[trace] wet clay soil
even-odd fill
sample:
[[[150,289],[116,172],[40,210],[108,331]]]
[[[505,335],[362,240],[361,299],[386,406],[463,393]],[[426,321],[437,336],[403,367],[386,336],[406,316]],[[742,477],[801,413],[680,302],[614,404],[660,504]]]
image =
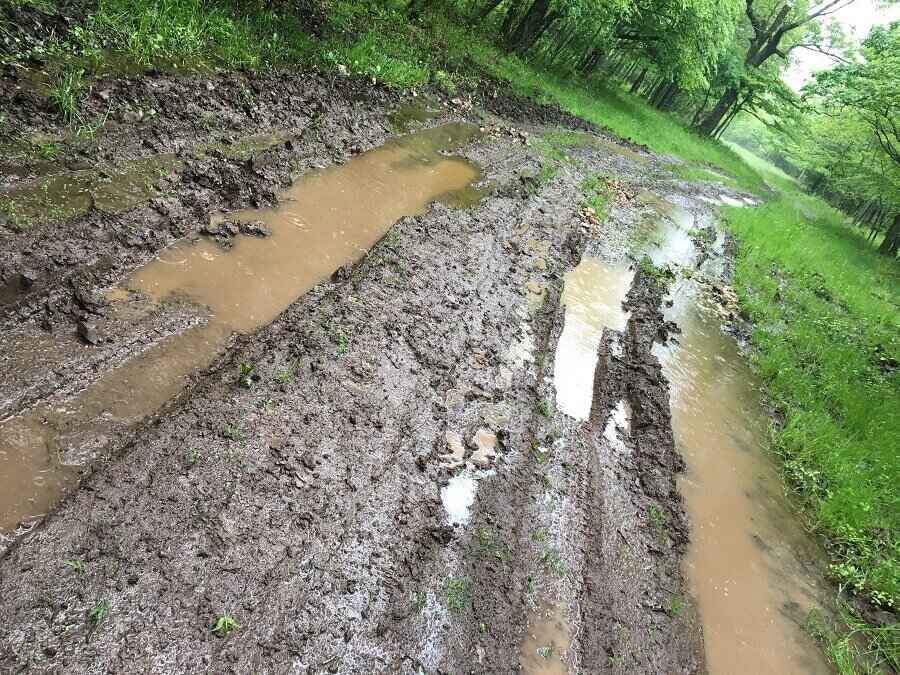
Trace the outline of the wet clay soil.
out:
[[[134,423],[156,410],[178,393],[193,370],[208,366],[224,346],[232,331],[247,333],[268,323],[297,297],[338,268],[358,260],[401,216],[419,213],[433,198],[449,199],[464,191],[480,176],[477,168],[467,161],[446,157],[438,153],[457,148],[478,135],[477,126],[450,124],[404,136],[343,165],[306,176],[282,195],[282,206],[268,210],[239,212],[228,216],[238,222],[264,222],[272,236],[238,238],[228,250],[207,237],[196,241],[183,240],[164,250],[156,260],[140,268],[121,284],[121,289],[138,292],[158,303],[177,296],[202,307],[205,323],[171,337],[103,376],[73,400],[40,406],[0,425],[0,476],[3,488],[0,500],[0,531],[10,532],[20,521],[47,513],[75,479],[74,466],[82,465],[107,441],[103,429],[114,421]],[[130,297],[114,288],[113,297]]]
[[[680,357],[659,347],[673,328],[663,314],[667,284],[627,261],[627,241],[642,241],[657,262],[696,267],[694,215],[712,209],[688,186],[653,181],[664,162],[641,150],[589,139],[546,185],[534,181],[544,159],[492,113],[597,131],[557,112],[501,95],[486,82],[482,139],[469,127],[438,127],[333,168],[315,168],[356,154],[387,134],[387,93],[328,91],[324,79],[259,83],[220,78],[201,86],[220,119],[214,154],[187,152],[199,130],[178,120],[201,118],[195,82],[137,80],[128,96],[151,96],[161,115],[135,134],[161,152],[182,148],[176,195],[127,212],[146,228],[130,232],[115,215],[90,213],[73,221],[72,273],[59,253],[40,259],[34,251],[63,246],[58,232],[38,226],[0,256],[0,276],[15,284],[8,317],[17,341],[35,336],[41,322],[54,327],[47,349],[30,360],[53,364],[41,378],[33,365],[14,371],[0,405],[60,463],[107,458],[48,517],[21,528],[0,559],[0,670],[153,672],[552,673],[721,672],[719,651],[732,637],[710,630],[701,578],[686,566],[690,522],[676,477],[684,466],[672,433],[684,384],[674,375],[673,405],[665,372]],[[616,201],[599,229],[581,219],[579,186],[587,175],[612,173],[633,193],[653,198]],[[275,144],[237,153],[228,126],[254,133],[288,128]],[[74,342],[72,319],[94,322],[109,337],[89,346]],[[463,119],[442,105],[438,119],[401,109],[395,124],[436,124]],[[249,84],[261,103],[257,111],[238,106],[240,87]],[[226,614],[238,624],[227,637],[210,630]],[[216,239],[176,240],[208,224]],[[662,218],[651,242],[640,231],[647,218]],[[50,510],[53,494],[26,506],[33,514]],[[27,460],[19,475],[35,477],[47,465]],[[784,650],[773,631],[757,632],[771,650]],[[228,223],[267,236],[221,234]],[[86,388],[66,378],[67,368],[90,380]],[[489,191],[466,188],[479,177],[493,185]],[[135,150],[123,136],[122,160]],[[465,160],[435,152],[454,148]],[[760,529],[770,547],[779,539]]]

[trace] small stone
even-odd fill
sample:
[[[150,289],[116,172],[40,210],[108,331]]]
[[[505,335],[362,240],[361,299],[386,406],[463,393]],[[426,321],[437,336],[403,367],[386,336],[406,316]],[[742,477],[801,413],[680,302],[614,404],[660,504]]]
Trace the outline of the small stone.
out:
[[[224,233],[220,223],[209,223],[201,228],[201,233],[211,236],[218,236]]]
[[[312,470],[316,465],[316,461],[314,456],[312,452],[306,452],[302,454],[301,460],[304,466],[308,469]]]
[[[472,443],[478,448],[472,455],[470,460],[477,468],[486,469],[490,467],[497,455],[495,449],[497,441],[496,434],[486,428],[481,428],[476,433]]]
[[[38,275],[34,270],[25,269],[20,272],[20,284],[22,289],[28,289],[32,287],[38,279]]]
[[[448,452],[447,458],[456,461],[462,461],[465,454],[465,448],[462,442],[462,437],[458,433],[451,431],[445,431],[445,440]]]
[[[79,321],[77,325],[78,334],[85,343],[92,345],[100,344],[104,339],[101,333],[94,324],[91,324],[84,321]]]
[[[242,234],[250,236],[265,237],[271,236],[271,231],[260,221],[252,221],[245,223],[240,223],[240,231]]]

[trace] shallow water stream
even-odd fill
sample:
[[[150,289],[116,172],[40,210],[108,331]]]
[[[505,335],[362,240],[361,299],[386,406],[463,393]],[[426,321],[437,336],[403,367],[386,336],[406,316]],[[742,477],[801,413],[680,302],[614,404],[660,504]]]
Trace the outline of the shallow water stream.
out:
[[[688,466],[679,484],[691,522],[691,543],[686,560],[687,577],[701,615],[709,673],[748,675],[831,672],[816,644],[806,633],[802,625],[811,609],[821,607],[827,596],[827,586],[820,574],[820,553],[811,537],[804,531],[783,494],[783,484],[771,460],[763,454],[768,418],[761,404],[758,384],[733,338],[724,334],[715,308],[692,271],[687,280],[677,273],[681,266],[694,267],[697,256],[689,232],[695,228],[695,218],[685,208],[664,206],[663,212],[668,216],[649,252],[655,264],[675,264],[678,278],[670,290],[673,306],[666,311],[666,318],[678,323],[682,333],[666,347],[657,344],[655,349],[669,383],[675,441]]]
[[[47,513],[77,479],[77,469],[104,447],[111,429],[129,425],[158,410],[184,387],[191,372],[209,365],[224,347],[233,332],[248,333],[268,323],[307,290],[340,267],[358,260],[400,217],[421,213],[432,201],[441,200],[453,205],[466,205],[479,197],[471,185],[481,176],[477,167],[468,161],[441,154],[461,147],[480,135],[477,126],[451,123],[395,139],[342,165],[305,175],[283,194],[278,208],[241,212],[227,216],[234,221],[263,221],[273,234],[269,237],[238,236],[229,251],[209,239],[179,242],[136,271],[109,295],[122,304],[133,290],[159,303],[175,295],[197,305],[198,325],[167,338],[117,368],[102,375],[72,400],[44,403],[0,424],[0,533],[12,531],[19,523]]]
[[[793,514],[782,493],[782,483],[771,461],[762,452],[768,419],[761,406],[755,380],[732,338],[722,333],[716,313],[697,304],[692,283],[684,285],[670,314],[682,329],[678,344],[658,351],[670,386],[674,435],[688,468],[679,485],[691,520],[691,544],[686,561],[687,573],[702,619],[710,674],[831,673],[819,649],[801,626],[807,616],[827,595],[827,587],[817,573],[818,551]]]

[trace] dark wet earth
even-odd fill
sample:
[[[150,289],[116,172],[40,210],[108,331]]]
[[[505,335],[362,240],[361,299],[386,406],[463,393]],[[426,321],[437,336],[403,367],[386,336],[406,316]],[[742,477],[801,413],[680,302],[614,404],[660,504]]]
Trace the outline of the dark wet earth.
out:
[[[0,409],[0,670],[417,673],[737,672],[720,655],[735,633],[710,630],[709,617],[722,610],[684,561],[703,560],[690,531],[704,504],[683,500],[677,477],[709,439],[687,440],[677,427],[686,399],[676,397],[674,437],[669,385],[674,357],[680,382],[694,378],[672,339],[666,282],[633,262],[645,249],[659,265],[701,270],[708,286],[728,285],[722,250],[696,233],[715,221],[713,199],[734,195],[717,185],[692,186],[664,176],[664,160],[614,141],[549,109],[516,111],[516,100],[491,97],[472,108],[432,99],[427,111],[351,82],[334,87],[312,76],[303,81],[251,82],[259,107],[248,112],[230,100],[247,83],[225,78],[198,85],[164,78],[108,86],[128,101],[157,92],[155,117],[138,125],[132,141],[113,128],[96,150],[118,169],[99,180],[61,157],[62,174],[22,161],[0,196],[21,217],[0,233],[0,273],[5,284]],[[793,672],[787,664],[819,662],[792,615],[775,626],[750,625],[758,653],[776,652],[768,672]],[[582,132],[548,183],[537,180],[544,158],[531,140],[573,126]],[[613,178],[617,186],[606,217],[596,223],[582,208],[581,182],[594,173]],[[796,554],[759,558],[779,583],[757,580],[767,603],[796,596],[778,573],[799,574]],[[775,530],[735,523],[746,539],[779,536]],[[223,616],[235,620],[231,633],[211,630]],[[818,602],[814,583],[804,584],[803,603]],[[726,399],[715,413],[735,423]],[[738,386],[730,394],[739,405],[748,394]],[[212,114],[204,145],[195,139]],[[150,166],[157,181],[135,179]],[[103,194],[121,208],[101,207]],[[395,129],[408,134],[383,144]]]

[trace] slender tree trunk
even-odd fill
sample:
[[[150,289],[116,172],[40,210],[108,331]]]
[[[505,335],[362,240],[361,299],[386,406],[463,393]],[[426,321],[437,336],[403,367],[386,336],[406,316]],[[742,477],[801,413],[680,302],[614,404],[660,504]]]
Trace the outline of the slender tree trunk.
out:
[[[900,249],[900,213],[896,213],[892,224],[886,233],[884,239],[878,249],[879,253],[895,257]]]
[[[648,70],[645,66],[641,71],[636,80],[632,84],[630,88],[630,94],[637,94],[647,74]]]
[[[702,104],[698,107],[693,116],[690,124],[691,128],[696,126],[701,116],[705,110],[709,100],[711,93],[711,85],[707,90]]]
[[[507,45],[509,51],[514,51],[520,54],[527,52],[560,15],[551,9],[551,0],[534,0],[517,25],[509,35]]]
[[[705,135],[712,135],[717,130],[725,116],[734,104],[738,97],[738,90],[732,87],[727,90],[700,124],[698,128],[701,133]]]
[[[501,4],[503,0],[489,0],[480,10],[472,12],[469,22],[470,25],[476,25],[480,24]]]

